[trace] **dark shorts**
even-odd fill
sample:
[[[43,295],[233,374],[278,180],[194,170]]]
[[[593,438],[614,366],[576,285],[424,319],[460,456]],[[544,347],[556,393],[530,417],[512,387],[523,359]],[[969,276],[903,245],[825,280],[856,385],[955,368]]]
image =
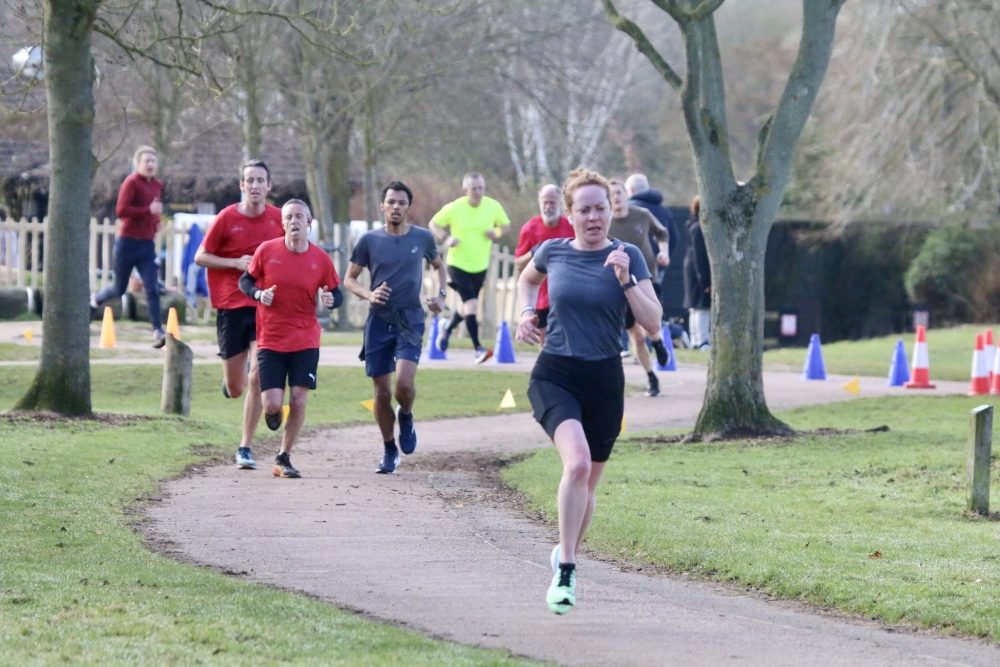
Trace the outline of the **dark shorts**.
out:
[[[271,350],[259,349],[257,353],[261,392],[270,389],[283,389],[287,386],[292,387],[305,387],[311,390],[316,390],[316,378],[319,356],[319,348],[313,348],[292,352],[282,352]]]
[[[544,309],[539,309],[534,312],[537,318],[537,327],[544,331],[547,325],[548,317],[551,308],[546,308]]]
[[[634,315],[626,302],[625,321],[625,329],[630,329],[636,324]],[[662,289],[659,283],[654,281],[652,284],[657,300],[660,301]]]
[[[256,341],[256,307],[249,306],[235,309],[218,309],[217,314],[217,337],[219,349],[219,356],[223,359],[227,359],[247,351],[251,343]]]
[[[472,299],[477,299],[485,280],[486,271],[474,273],[469,273],[452,266],[448,266],[447,269],[449,280],[448,285],[458,292],[463,303]]]
[[[423,335],[425,328],[424,311],[420,307],[396,311],[395,317],[399,318],[399,322],[392,322],[371,312],[364,327],[364,356],[366,375],[371,378],[394,372],[397,360],[403,359],[418,363],[420,359]]]
[[[532,371],[528,389],[528,396],[533,409],[533,415],[551,439],[560,423],[573,419],[581,422],[590,450],[592,462],[607,462],[620,431],[624,412],[624,375],[620,356],[594,361],[587,361],[543,353],[539,356]]]

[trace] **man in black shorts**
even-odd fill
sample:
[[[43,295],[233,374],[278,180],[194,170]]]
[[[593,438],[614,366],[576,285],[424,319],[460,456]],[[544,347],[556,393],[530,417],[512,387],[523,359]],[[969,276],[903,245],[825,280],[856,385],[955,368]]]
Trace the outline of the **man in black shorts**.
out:
[[[242,165],[239,182],[242,198],[239,203],[224,208],[210,227],[195,257],[196,264],[206,267],[212,306],[217,309],[217,337],[224,373],[222,392],[226,398],[238,398],[245,392],[241,440],[236,455],[236,465],[242,469],[256,469],[256,463],[252,455],[251,443],[261,416],[262,408],[256,350],[256,303],[240,292],[238,282],[260,244],[283,235],[280,209],[265,202],[272,185],[267,164],[259,160],[251,160]]]

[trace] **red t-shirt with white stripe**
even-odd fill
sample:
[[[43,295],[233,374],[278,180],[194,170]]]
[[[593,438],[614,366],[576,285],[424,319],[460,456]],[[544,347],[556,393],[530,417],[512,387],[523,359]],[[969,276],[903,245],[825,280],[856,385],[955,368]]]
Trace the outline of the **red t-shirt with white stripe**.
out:
[[[284,236],[280,208],[265,204],[265,209],[260,215],[249,217],[239,211],[238,205],[234,204],[223,209],[209,228],[201,245],[206,252],[225,258],[236,258],[246,255],[252,255],[263,242]],[[235,269],[209,268],[206,273],[212,306],[217,309],[231,309],[245,307],[256,307],[256,303],[239,290],[238,281],[243,272]]]
[[[294,253],[286,247],[284,237],[264,242],[257,248],[247,272],[255,279],[258,290],[275,286],[274,299],[270,307],[257,303],[256,332],[258,349],[267,349],[279,352],[293,352],[320,347],[320,329],[316,315],[319,288],[326,286],[331,291],[341,283],[328,253],[311,243],[303,253]]]

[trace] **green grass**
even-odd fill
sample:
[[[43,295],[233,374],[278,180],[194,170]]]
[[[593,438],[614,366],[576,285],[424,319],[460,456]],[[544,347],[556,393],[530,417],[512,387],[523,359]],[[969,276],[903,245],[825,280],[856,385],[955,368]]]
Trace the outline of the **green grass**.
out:
[[[908,362],[912,361],[915,334],[905,334],[855,341],[843,341],[821,345],[826,372],[834,374],[870,376],[887,376],[897,340],[903,339],[906,349]],[[998,325],[965,325],[946,329],[931,329],[927,334],[931,379],[969,381],[972,356],[976,334],[981,333],[989,326],[996,330]],[[781,348],[766,351],[763,358],[765,370],[785,370],[802,372],[806,357],[806,348]],[[987,362],[992,367],[993,359]],[[682,355],[678,359],[688,359]]]
[[[585,545],[588,551],[760,589],[776,596],[802,600],[892,622],[902,621],[1000,640],[1000,523],[964,513],[968,411],[985,401],[981,398],[898,397],[843,402],[785,413],[781,417],[798,429],[864,429],[888,424],[890,432],[800,436],[793,439],[692,445],[645,441],[632,436],[619,443],[598,490],[598,508]],[[561,469],[555,452],[548,448],[505,471],[504,479],[529,497],[534,505],[554,521],[554,496]],[[1000,475],[994,469],[992,487],[1000,489]]]
[[[0,489],[0,544],[0,663],[24,665],[69,662],[89,664],[154,664],[239,663],[485,665],[522,664],[502,651],[478,650],[432,639],[398,627],[376,623],[309,598],[253,584],[169,560],[146,549],[130,509],[155,494],[159,482],[216,453],[232,454],[242,401],[225,401],[218,390],[221,368],[195,367],[194,415],[189,420],[158,416],[160,369],[150,366],[94,366],[94,408],[103,412],[128,412],[138,416],[111,416],[113,423],[82,420],[33,421],[13,414],[0,416],[0,453],[7,467]],[[511,386],[523,406],[527,378],[512,374],[420,370],[417,411],[420,418],[482,413],[494,414],[504,392]],[[370,381],[356,369],[319,368],[319,390],[310,397],[306,426],[372,420],[358,402],[370,396]],[[35,369],[15,367],[0,372],[0,404],[11,405],[29,381]],[[276,445],[276,437],[268,432],[265,444]]]

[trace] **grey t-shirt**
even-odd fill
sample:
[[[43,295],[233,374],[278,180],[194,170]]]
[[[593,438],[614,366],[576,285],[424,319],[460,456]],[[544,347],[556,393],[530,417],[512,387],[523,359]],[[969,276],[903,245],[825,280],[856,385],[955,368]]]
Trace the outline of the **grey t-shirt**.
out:
[[[612,217],[608,233],[609,238],[634,245],[640,250],[655,283],[658,276],[658,266],[655,260],[659,248],[653,248],[649,237],[651,233],[659,241],[668,241],[669,235],[667,231],[648,210],[630,204],[626,217],[616,218]]]
[[[372,305],[372,311],[389,308],[396,309],[421,308],[420,294],[423,275],[423,262],[435,259],[438,255],[436,243],[431,232],[426,229],[412,225],[405,235],[391,235],[383,228],[369,231],[362,236],[354,248],[350,262],[368,268],[371,275],[371,287],[376,287],[384,282],[388,283],[391,293],[387,303],[382,306]]]
[[[604,263],[614,247],[623,246],[630,259],[630,272],[638,281],[651,278],[639,248],[631,244],[614,241],[606,248],[594,251],[577,250],[571,246],[572,239],[552,239],[542,243],[533,255],[534,266],[541,272],[547,274],[550,304],[550,308],[543,351],[550,354],[588,360],[599,360],[619,356],[621,349],[621,333],[624,327],[626,295],[611,267],[605,267]]]

